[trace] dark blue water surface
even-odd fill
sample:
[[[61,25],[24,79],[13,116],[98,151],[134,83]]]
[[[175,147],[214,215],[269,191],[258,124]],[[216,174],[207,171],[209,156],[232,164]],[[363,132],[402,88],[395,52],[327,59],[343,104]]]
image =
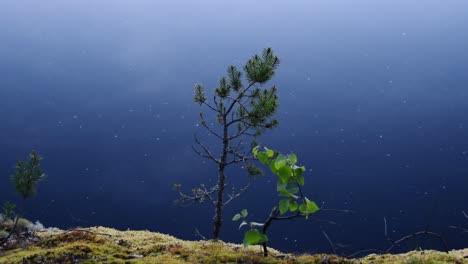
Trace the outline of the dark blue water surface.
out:
[[[197,122],[199,107],[192,103],[193,85],[199,81],[212,89],[230,64],[241,66],[250,56],[271,46],[283,61],[271,83],[279,86],[281,125],[261,138],[262,144],[285,152],[294,151],[307,168],[305,193],[324,207],[353,210],[354,214],[323,214],[316,217],[334,221],[337,225],[321,224],[333,242],[348,246],[338,251],[347,253],[368,248],[384,248],[389,245],[384,235],[384,217],[387,221],[389,237],[395,239],[412,232],[428,229],[443,235],[451,248],[468,247],[468,235],[448,226],[468,226],[462,211],[468,212],[468,4],[464,1],[282,1],[160,1],[1,1],[0,9],[0,201],[17,201],[9,177],[14,171],[14,164],[34,149],[44,156],[43,167],[49,178],[40,184],[37,197],[26,202],[27,218],[40,221],[46,226],[67,227],[101,225],[124,229],[147,229],[171,234],[184,239],[199,239],[194,234],[195,227],[208,237],[211,233],[212,207],[208,204],[182,208],[172,205],[177,196],[172,189],[172,183],[181,183],[186,190],[200,183],[214,184],[216,168],[198,157],[191,149],[195,132],[208,144],[216,143]],[[244,208],[248,209],[252,220],[263,221],[277,200],[274,177],[269,174],[254,181],[250,190],[227,207],[221,237],[225,241],[241,242],[243,234],[231,220],[233,214]],[[331,252],[330,247],[318,223],[311,220],[298,219],[273,224],[270,235],[271,245],[281,250],[307,252]],[[249,181],[240,169],[229,170],[229,184],[239,186]],[[419,239],[400,249],[407,250],[427,243]],[[430,246],[441,248],[435,241]]]

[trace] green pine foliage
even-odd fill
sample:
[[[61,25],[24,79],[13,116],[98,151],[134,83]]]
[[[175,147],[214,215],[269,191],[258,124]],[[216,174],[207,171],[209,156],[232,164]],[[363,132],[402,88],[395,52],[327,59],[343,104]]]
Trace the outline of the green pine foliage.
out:
[[[18,161],[16,165],[16,173],[12,176],[12,180],[16,191],[23,199],[31,198],[36,194],[37,188],[37,183],[45,178],[46,176],[40,168],[40,164],[43,159],[34,151],[32,151],[29,157],[29,160],[25,162],[23,161]]]
[[[267,131],[276,127],[279,123],[275,116],[279,106],[276,86],[266,86],[267,82],[271,80],[275,73],[280,61],[271,48],[265,48],[261,54],[254,55],[244,66],[242,71],[233,65],[229,66],[225,75],[220,78],[217,86],[212,90],[212,94],[208,95],[202,84],[195,84],[193,101],[211,113],[209,116],[215,116],[213,121],[206,121],[204,111],[200,112],[200,124],[213,136],[219,139],[219,145],[211,146],[204,145],[196,136],[194,151],[202,157],[212,161],[217,165],[217,177],[216,184],[210,188],[201,184],[199,188],[192,189],[192,193],[188,195],[182,192],[179,184],[177,189],[181,197],[178,201],[188,203],[210,201],[214,203],[215,209],[213,238],[217,240],[219,235],[222,221],[222,208],[233,199],[238,197],[243,191],[247,190],[248,186],[238,189],[236,193],[226,193],[225,189],[227,176],[225,172],[227,167],[234,165],[239,165],[246,170],[247,174],[251,176],[257,176],[262,175],[262,171],[250,162],[255,159],[250,151],[250,145],[256,145],[255,139]],[[218,148],[219,152],[211,151]]]

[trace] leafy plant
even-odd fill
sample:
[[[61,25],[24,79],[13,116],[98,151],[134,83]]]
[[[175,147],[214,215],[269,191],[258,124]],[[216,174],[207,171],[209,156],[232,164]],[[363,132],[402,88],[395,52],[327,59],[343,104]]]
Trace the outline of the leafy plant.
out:
[[[45,179],[46,176],[40,168],[40,164],[43,158],[38,155],[35,151],[32,151],[27,162],[22,161],[18,161],[16,165],[16,173],[12,176],[12,180],[16,191],[22,198],[24,200],[33,197],[36,193],[37,187],[37,183],[41,180]]]
[[[227,182],[226,168],[232,165],[243,164],[248,173],[254,176],[262,173],[248,161],[255,159],[250,152],[252,144],[245,150],[245,139],[249,138],[254,139],[262,134],[267,130],[278,126],[278,120],[273,118],[278,108],[277,86],[266,88],[261,87],[273,77],[280,61],[271,48],[264,48],[262,55],[254,55],[245,65],[243,69],[247,83],[243,84],[243,74],[234,66],[229,66],[227,70],[227,76],[220,79],[218,87],[214,89],[214,96],[207,96],[203,85],[199,84],[195,86],[194,102],[212,112],[214,121],[208,123],[203,112],[200,112],[200,123],[211,135],[219,140],[220,153],[215,153],[195,136],[195,144],[193,148],[196,153],[202,157],[212,161],[217,165],[217,177],[216,184],[211,187],[202,186],[193,189],[191,194],[187,195],[180,191],[180,185],[175,186],[181,197],[178,201],[190,203],[209,201],[213,202],[215,209],[213,224],[213,240],[218,239],[222,223],[222,213],[223,207],[247,189],[249,185],[227,194],[225,189]]]
[[[313,214],[320,210],[316,203],[308,199],[303,193],[302,188],[305,184],[305,180],[303,174],[306,169],[302,166],[297,166],[297,156],[293,153],[287,155],[265,148],[262,152],[257,145],[252,151],[255,157],[263,164],[269,167],[272,173],[277,176],[277,191],[280,198],[278,204],[274,206],[268,218],[264,223],[250,222],[246,220],[248,214],[246,209],[242,210],[240,214],[236,214],[232,220],[237,221],[242,220],[239,229],[245,226],[250,226],[250,229],[245,232],[244,237],[244,245],[250,245],[263,244],[264,257],[268,255],[267,246],[268,238],[267,231],[272,222],[276,220],[287,220],[299,217],[303,217],[308,218],[310,214]],[[261,231],[256,228],[262,228]]]
[[[13,219],[15,215],[15,214],[14,210],[16,209],[16,205],[13,203],[7,201],[7,202],[4,203],[2,207],[2,214],[4,218],[4,220],[9,219]]]
[[[29,161],[18,161],[16,165],[16,172],[12,177],[12,181],[16,191],[21,197],[20,210],[23,214],[23,205],[25,200],[32,197],[36,194],[37,190],[37,185],[39,181],[43,180],[46,176],[40,167],[42,159],[35,151],[32,151],[29,156]],[[6,243],[10,237],[15,231],[19,225],[18,223],[20,218],[19,214],[15,214],[15,221],[14,225],[9,234],[3,241],[0,241],[0,246]],[[11,213],[11,204],[7,205],[7,206]]]

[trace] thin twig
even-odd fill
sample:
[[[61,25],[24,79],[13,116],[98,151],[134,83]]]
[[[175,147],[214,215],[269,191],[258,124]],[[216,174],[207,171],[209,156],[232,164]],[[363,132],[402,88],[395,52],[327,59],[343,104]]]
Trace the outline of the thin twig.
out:
[[[199,228],[195,228],[195,236],[198,236],[202,238],[202,240],[207,240],[207,238],[201,234],[199,230],[197,229]]]
[[[330,245],[332,249],[334,254],[336,255],[336,252],[335,247],[333,243],[329,237],[324,230],[320,227],[322,230],[322,232],[326,238]]]
[[[224,201],[224,205],[226,205],[236,198],[237,198],[243,193],[248,190],[248,189],[250,186],[250,184],[247,184],[247,185],[239,190],[239,192],[235,193],[234,194],[234,189],[232,194],[228,194],[229,199],[225,202]]]
[[[448,247],[446,242],[441,235],[426,230],[422,231],[421,231],[413,233],[409,235],[405,236],[398,240],[393,242],[392,240],[392,245],[384,252],[386,253],[390,252],[393,248],[399,244],[400,244],[405,241],[413,238],[417,236],[431,236],[435,237],[439,239],[443,245],[445,253],[446,252],[448,252]]]

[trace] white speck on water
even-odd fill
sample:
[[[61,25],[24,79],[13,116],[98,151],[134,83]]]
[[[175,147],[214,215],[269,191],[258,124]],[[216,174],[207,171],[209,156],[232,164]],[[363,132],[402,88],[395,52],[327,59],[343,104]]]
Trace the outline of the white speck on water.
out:
[[[309,77],[306,79],[309,81],[312,79]]]
[[[391,153],[387,153],[386,156],[387,157],[391,157]]]
[[[378,138],[381,138],[382,140],[383,136],[382,134],[378,136],[380,137]]]
[[[161,139],[158,137],[157,136],[156,141],[159,141]]]
[[[78,117],[79,116],[75,115],[74,114],[73,119],[77,119]]]
[[[114,138],[118,138],[118,134],[114,134]]]

